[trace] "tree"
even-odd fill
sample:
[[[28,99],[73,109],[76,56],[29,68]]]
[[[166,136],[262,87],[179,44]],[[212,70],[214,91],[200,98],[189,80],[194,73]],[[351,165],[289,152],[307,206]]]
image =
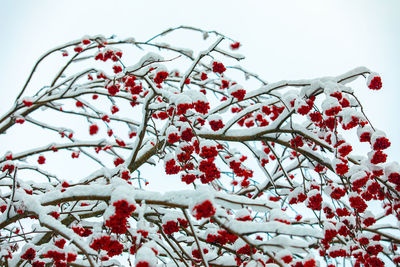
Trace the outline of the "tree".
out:
[[[11,109],[0,117],[0,134],[12,134],[19,129],[35,148],[27,150],[7,152],[0,160],[1,175],[0,224],[1,265],[10,266],[42,266],[54,264],[58,266],[112,266],[120,263],[138,266],[267,266],[316,266],[318,260],[334,267],[343,261],[366,266],[383,266],[384,262],[399,263],[400,257],[397,251],[399,211],[400,167],[396,162],[388,164],[385,149],[391,145],[384,133],[373,127],[355,93],[347,84],[359,78],[365,78],[369,89],[378,90],[382,88],[381,77],[363,66],[337,76],[306,80],[288,80],[269,84],[257,75],[235,64],[245,57],[236,53],[239,43],[215,31],[209,32],[191,27],[181,26],[169,29],[145,42],[132,39],[118,40],[114,37],[90,36],[56,47],[40,57]],[[62,55],[64,62],[49,84],[29,96],[28,88],[35,72],[44,60]],[[197,52],[154,41],[170,36],[179,30],[201,33],[209,48]],[[159,177],[184,189],[168,192],[155,192],[147,189],[152,181],[162,182]],[[52,161],[59,170],[64,162],[81,177],[73,180],[64,173],[50,173]],[[39,145],[39,139],[30,140],[28,127],[41,127],[46,145]],[[167,70],[179,66],[182,70]],[[364,154],[363,147],[371,151]]]

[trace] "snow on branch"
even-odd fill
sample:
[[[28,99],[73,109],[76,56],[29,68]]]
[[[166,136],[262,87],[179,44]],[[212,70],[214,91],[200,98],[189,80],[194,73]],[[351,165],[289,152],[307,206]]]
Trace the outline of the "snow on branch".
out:
[[[363,66],[337,76],[270,82],[237,64],[245,57],[235,51],[240,48],[240,43],[216,31],[206,31],[193,27],[182,26],[169,29],[145,41],[89,36],[59,46],[43,54],[36,63],[11,108],[0,116],[0,137],[16,135],[30,146],[13,148],[14,144],[0,156],[0,265],[9,266],[68,266],[268,266],[317,266],[319,261],[333,267],[342,262],[359,266],[380,266],[400,263],[399,245],[400,195],[400,165],[385,153],[391,144],[384,132],[374,128],[357,96],[382,89],[381,77]],[[41,80],[50,81],[35,92],[31,81],[50,56],[59,56],[59,66],[53,66],[56,75]],[[186,34],[201,34],[198,44],[205,43],[200,49],[182,48],[182,44],[170,44],[159,39],[182,32]],[[366,88],[351,88],[352,80],[365,78]]]

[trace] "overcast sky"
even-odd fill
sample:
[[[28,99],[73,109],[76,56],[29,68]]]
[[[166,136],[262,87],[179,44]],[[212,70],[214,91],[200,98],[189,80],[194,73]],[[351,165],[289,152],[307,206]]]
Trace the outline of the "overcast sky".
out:
[[[392,142],[392,148],[387,151],[396,157],[390,159],[400,161],[400,125],[398,117],[400,113],[399,99],[400,55],[399,49],[400,45],[400,1],[396,0],[375,1],[365,0],[350,1],[346,0],[324,1],[320,0],[284,1],[210,1],[206,0],[200,1],[87,1],[43,1],[3,1],[0,10],[0,55],[0,112],[6,111],[21,88],[33,65],[41,54],[56,45],[81,37],[86,34],[115,34],[121,37],[133,36],[137,40],[144,40],[169,27],[181,25],[190,25],[209,30],[217,30],[240,41],[243,45],[240,52],[248,58],[242,63],[244,67],[258,73],[268,81],[273,82],[283,79],[295,79],[337,75],[359,66],[365,66],[381,74],[383,78],[384,89],[378,92],[371,91],[364,87],[356,88],[356,93],[365,105],[367,114],[376,127],[386,132]]]

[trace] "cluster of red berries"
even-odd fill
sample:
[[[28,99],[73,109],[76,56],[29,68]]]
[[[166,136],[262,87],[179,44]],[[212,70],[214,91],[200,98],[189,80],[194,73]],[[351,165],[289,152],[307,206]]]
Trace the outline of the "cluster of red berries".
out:
[[[317,263],[314,259],[310,259],[308,260],[307,260],[303,262],[301,261],[297,261],[294,265],[293,263],[292,267],[317,267]]]
[[[214,131],[218,131],[218,130],[223,128],[225,126],[222,121],[223,120],[212,120],[208,122],[210,123],[209,124],[212,130]]]
[[[337,174],[340,175],[344,175],[349,171],[349,167],[347,163],[347,160],[341,159],[342,161],[341,163],[337,163],[335,169]]]
[[[215,214],[216,210],[210,200],[207,200],[197,205],[193,208],[193,216],[198,220],[202,218],[208,218]]]
[[[60,248],[61,249],[63,249],[65,244],[66,244],[66,240],[65,239],[61,239],[56,241],[55,240],[54,245]]]
[[[381,77],[377,76],[373,78],[370,82],[368,86],[371,90],[378,90],[382,88],[382,84]]]
[[[208,78],[207,74],[203,72],[204,73],[201,73],[200,79],[203,81],[208,79]]]
[[[170,235],[174,233],[179,231],[179,227],[177,222],[170,220],[172,221],[167,221],[166,223],[162,225],[164,233],[168,235]]]
[[[400,174],[396,172],[392,172],[394,173],[390,173],[388,176],[388,180],[392,183],[397,184],[395,185],[400,186]]]
[[[244,98],[246,94],[246,91],[243,89],[239,89],[233,92],[231,92],[231,96],[237,99],[238,101],[242,101]]]
[[[289,200],[289,204],[293,204],[300,203],[304,202],[307,198],[307,196],[303,193],[299,193],[296,197],[293,197]]]
[[[373,150],[383,150],[389,147],[391,144],[387,138],[385,137],[381,137],[376,139],[374,144],[373,145]]]
[[[30,261],[34,259],[36,255],[36,251],[32,248],[29,248],[29,249],[25,251],[25,253],[21,256],[21,260],[22,259]]]
[[[125,162],[122,158],[118,157],[114,159],[114,164],[117,168],[117,166],[123,164]]]
[[[366,173],[365,176],[362,177],[358,177],[360,178],[354,180],[352,183],[353,186],[352,187],[353,190],[356,191],[362,187],[367,183],[370,178],[370,174],[368,173]]]
[[[262,112],[266,114],[268,117],[269,115],[272,121],[275,121],[284,110],[285,108],[284,106],[280,107],[274,105],[271,107],[267,106],[263,106],[262,108]],[[273,116],[270,116],[271,115]]]
[[[150,264],[146,261],[140,261],[134,266],[137,267],[150,267]]]
[[[2,168],[2,172],[6,172],[7,171],[11,174],[13,172],[15,168],[14,164],[10,164],[6,163],[7,164],[4,164]]]
[[[314,123],[318,123],[321,122],[323,118],[322,119],[322,114],[320,112],[316,111],[316,112],[309,113],[309,116],[312,122],[313,121]]]
[[[181,151],[178,155],[177,153],[177,158],[179,162],[185,163],[191,159],[193,151],[194,151],[194,147],[191,145],[187,145],[182,147],[181,146]]]
[[[221,74],[226,71],[226,69],[224,65],[222,63],[218,62],[213,62],[213,66],[212,68],[213,72]]]
[[[342,124],[342,128],[345,130],[348,130],[353,128],[359,125],[365,124],[363,123],[365,122],[360,122],[359,118],[352,116],[351,117],[351,122],[350,120],[347,124],[343,122]]]
[[[379,253],[383,251],[383,247],[379,244],[374,244],[376,245],[372,245],[367,247],[367,251],[370,255],[374,255],[375,256],[379,254]]]
[[[204,158],[213,158],[217,156],[218,155],[218,151],[216,147],[214,146],[209,146],[211,147],[206,146],[202,146],[204,147],[201,147],[201,151],[200,156]]]
[[[168,135],[168,141],[171,145],[172,144],[180,140],[180,137],[178,133],[172,133]]]
[[[329,252],[329,256],[333,258],[340,257],[345,257],[347,254],[346,250],[345,250],[341,248],[340,249],[336,249]]]
[[[99,128],[96,124],[92,124],[91,126],[90,124],[89,131],[90,135],[94,135],[97,134],[97,133],[99,129]]]
[[[192,249],[192,256],[197,259],[202,259],[201,253],[200,253],[198,249],[194,249],[193,251]],[[208,249],[206,248],[203,249],[203,254],[207,254],[208,253]]]
[[[343,188],[337,187],[333,189],[330,195],[332,199],[338,200],[346,194],[346,192]]]
[[[210,108],[210,106],[208,102],[203,102],[205,101],[198,100],[197,102],[193,103],[195,110],[200,113],[204,115],[208,113],[208,111]]]
[[[230,46],[231,49],[234,50],[238,49],[240,47],[240,43],[238,42],[234,42],[236,43],[232,43]]]
[[[218,234],[208,234],[207,237],[206,242],[211,243],[217,243],[223,246],[224,245],[228,243],[234,243],[238,238],[239,237],[235,235],[228,232],[224,230],[220,230],[216,233]]]
[[[387,155],[380,150],[379,150],[375,152],[372,157],[371,162],[373,164],[377,164],[386,162],[387,156]]]
[[[46,159],[45,158],[45,157],[41,155],[37,158],[39,159],[37,160],[39,164],[44,164]]]
[[[157,73],[155,79],[154,77],[154,81],[156,84],[160,84],[168,77],[169,73],[164,71],[161,71]]]
[[[315,96],[312,96],[306,100],[306,105],[302,105],[297,109],[297,113],[302,115],[306,115],[312,110],[315,99]],[[296,101],[292,101],[291,104],[292,108],[294,106],[294,102]]]
[[[181,136],[182,140],[189,142],[191,141],[194,136],[193,132],[191,128],[189,128],[185,129],[183,132],[182,130]]]
[[[295,148],[300,147],[302,147],[304,144],[303,140],[301,136],[296,136],[296,137],[290,140],[291,147]]]
[[[327,246],[328,248],[328,243],[330,243],[333,239],[334,238],[336,237],[338,233],[336,229],[327,229],[329,230],[325,230],[324,240],[323,238],[322,242],[326,248]]]
[[[333,107],[329,109],[325,110],[325,114],[328,116],[334,116],[338,114],[342,109],[341,106],[337,106]]]
[[[33,102],[32,101],[24,100],[23,99],[23,104],[27,107],[29,107],[33,105]]]
[[[170,175],[179,173],[180,169],[181,170],[180,166],[176,165],[176,161],[173,159],[171,159],[167,161],[165,165],[165,170],[166,174]]]
[[[155,119],[159,119],[164,120],[168,118],[168,113],[166,112],[162,111],[160,112],[151,114],[153,115],[151,116]]]
[[[178,116],[186,114],[186,113],[189,109],[193,108],[193,104],[187,103],[181,103],[177,105],[177,108],[176,115],[178,115]]]
[[[106,87],[108,91],[111,96],[115,96],[120,90],[120,85],[118,84],[112,84]]]
[[[82,237],[86,237],[92,234],[93,233],[90,229],[77,226],[76,227],[72,227],[72,230],[77,234]]]
[[[95,239],[93,241],[90,245],[91,248],[97,251],[101,249],[107,251],[107,255],[110,257],[121,254],[123,250],[123,245],[119,242],[116,240],[111,240],[111,236],[102,236],[101,238]]]
[[[112,233],[123,234],[127,231],[127,219],[130,215],[136,208],[135,206],[130,204],[125,200],[119,200],[119,201],[112,203],[115,208],[115,214],[112,216],[107,220],[105,225],[110,228]]]
[[[95,60],[100,60],[105,62],[110,59],[114,62],[117,62],[122,56],[122,52],[120,51],[115,51],[108,49],[106,50],[104,50],[97,53],[95,57]]]
[[[355,209],[358,213],[363,213],[367,207],[367,205],[363,199],[359,196],[353,196],[349,198],[350,204],[351,207]]]
[[[246,244],[246,245],[240,248],[236,251],[238,253],[236,254],[243,255],[247,255],[251,256],[252,254],[256,253],[256,249],[255,248],[251,248],[249,244]]]
[[[344,157],[348,155],[353,150],[351,145],[343,145],[339,147],[338,152],[342,158],[343,157]]]
[[[45,258],[51,258],[54,262],[55,266],[59,267],[60,266],[67,266],[67,263],[75,261],[77,257],[77,255],[72,253],[68,253],[67,255],[63,252],[53,251],[55,250],[49,250],[48,252],[42,255]],[[40,266],[44,266],[44,262],[43,265],[37,265]]]
[[[216,158],[210,157],[212,158],[208,158],[205,160],[200,161],[199,168],[200,171],[205,174],[200,176],[201,182],[205,184],[210,182],[216,179],[220,178],[221,173],[219,169],[216,166],[214,162],[214,159]]]
[[[320,193],[317,193],[313,195],[308,199],[307,207],[311,208],[313,210],[321,210],[322,206],[322,197]]]
[[[197,175],[191,174],[183,174],[181,178],[182,182],[185,182],[186,184],[190,184],[194,182],[197,177],[195,176]]]
[[[239,162],[234,160],[233,160],[229,162],[229,166],[235,174],[236,176],[240,177],[244,177],[244,179],[247,179],[253,177],[253,171],[242,167],[241,161],[244,161],[245,159],[246,158],[242,158]]]
[[[372,217],[368,217],[363,220],[363,224],[367,227],[371,226],[372,225],[376,222],[376,219]]]

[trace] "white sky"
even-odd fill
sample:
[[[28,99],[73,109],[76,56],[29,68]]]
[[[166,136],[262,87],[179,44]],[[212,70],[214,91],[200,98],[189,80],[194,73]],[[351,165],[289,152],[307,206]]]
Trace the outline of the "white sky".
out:
[[[398,103],[400,96],[398,82],[400,75],[400,32],[398,28],[400,24],[400,1],[394,0],[377,1],[367,0],[341,0],[329,1],[313,0],[291,1],[179,1],[94,1],[90,0],[80,1],[37,1],[20,0],[16,1],[2,1],[0,11],[0,35],[2,39],[0,46],[0,114],[8,109],[11,102],[19,92],[33,65],[40,55],[52,47],[87,34],[103,34],[107,36],[115,34],[121,37],[133,36],[137,40],[145,40],[167,28],[180,25],[190,25],[209,30],[217,30],[240,41],[243,45],[240,52],[248,58],[241,63],[244,67],[259,74],[269,82],[273,82],[284,79],[296,79],[338,75],[355,67],[363,65],[381,74],[383,78],[384,89],[376,93],[362,86],[355,91],[364,104],[366,112],[374,126],[386,132],[393,144],[388,151],[392,156],[389,160],[400,160],[400,128],[398,117],[400,110]],[[46,85],[40,81],[39,85]],[[32,92],[38,88],[31,88]]]

